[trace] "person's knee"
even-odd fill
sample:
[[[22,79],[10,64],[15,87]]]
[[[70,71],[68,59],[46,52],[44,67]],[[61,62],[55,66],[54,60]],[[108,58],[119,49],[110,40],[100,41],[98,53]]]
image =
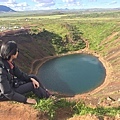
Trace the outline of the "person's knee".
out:
[[[35,75],[28,75],[33,78],[39,82],[41,85],[41,80]]]
[[[38,80],[37,76],[35,75],[28,75],[31,77],[37,80]]]

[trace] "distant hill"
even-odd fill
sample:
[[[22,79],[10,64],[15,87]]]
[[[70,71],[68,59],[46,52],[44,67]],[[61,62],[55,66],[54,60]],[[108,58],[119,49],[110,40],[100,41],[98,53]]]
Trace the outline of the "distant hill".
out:
[[[0,12],[16,12],[14,10],[6,6],[2,5],[0,5]]]

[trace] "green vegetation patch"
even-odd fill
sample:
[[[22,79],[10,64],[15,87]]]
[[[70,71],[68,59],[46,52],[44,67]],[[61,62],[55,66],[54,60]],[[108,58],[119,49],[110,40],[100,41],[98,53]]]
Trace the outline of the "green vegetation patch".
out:
[[[83,37],[87,39],[89,43],[90,47],[90,49],[97,50],[101,49],[99,47],[99,46],[102,40],[103,40],[109,36],[109,35],[113,33],[113,31],[116,27],[116,23],[112,22],[98,21],[99,22],[91,21],[87,22],[89,21],[85,22],[78,22],[76,25],[81,32],[83,33]]]
[[[73,116],[82,115],[87,115],[89,114],[99,116],[109,116],[114,117],[119,114],[120,114],[120,107],[101,107],[101,106],[93,108],[86,105],[85,104],[83,101],[76,102],[74,101],[71,102],[64,99],[60,99],[59,101],[55,101],[51,99],[46,99],[48,100],[42,99],[44,100],[39,100],[37,104],[33,107],[35,107],[35,109],[37,109],[45,113],[49,116],[50,119],[54,119],[56,112],[59,108],[67,108],[71,109],[71,111],[73,114]]]

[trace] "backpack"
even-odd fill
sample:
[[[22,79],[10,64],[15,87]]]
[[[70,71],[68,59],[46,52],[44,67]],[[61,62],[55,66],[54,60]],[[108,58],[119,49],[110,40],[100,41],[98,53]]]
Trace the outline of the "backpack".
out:
[[[0,76],[2,73],[2,68],[4,68],[4,65],[0,57]],[[1,92],[1,89],[0,91],[0,100],[4,98],[4,97]],[[1,76],[0,78],[0,85],[1,83]]]
[[[2,73],[2,68],[4,68],[4,65],[0,57],[0,76]],[[0,77],[0,81],[1,83],[1,79]]]

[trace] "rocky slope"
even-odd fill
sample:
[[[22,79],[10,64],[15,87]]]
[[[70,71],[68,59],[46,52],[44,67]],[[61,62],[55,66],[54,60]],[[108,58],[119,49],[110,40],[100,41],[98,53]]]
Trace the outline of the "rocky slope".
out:
[[[43,58],[47,56],[54,55],[55,52],[54,49],[49,40],[50,38],[47,40],[40,36],[35,35],[37,36],[35,37],[34,35],[30,35],[29,33],[29,29],[21,29],[19,30],[7,31],[3,33],[0,33],[0,39],[2,40],[1,42],[2,44],[2,41],[13,40],[17,42],[19,50],[20,51],[19,54],[18,58],[16,62],[17,62],[18,66],[20,66],[20,68],[26,72],[29,72],[32,65],[32,63],[34,60]],[[37,37],[37,41],[36,39]]]

